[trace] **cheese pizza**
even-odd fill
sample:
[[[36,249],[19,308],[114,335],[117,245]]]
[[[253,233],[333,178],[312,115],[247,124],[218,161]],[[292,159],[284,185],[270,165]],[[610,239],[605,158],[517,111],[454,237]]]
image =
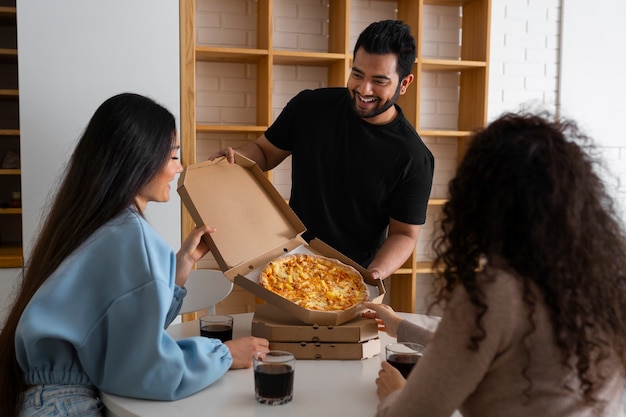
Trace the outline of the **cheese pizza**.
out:
[[[332,311],[345,310],[369,299],[369,292],[360,273],[356,269],[337,260],[317,255],[303,254],[296,254],[279,258],[269,262],[260,274],[259,285],[283,297],[304,308],[321,311]]]

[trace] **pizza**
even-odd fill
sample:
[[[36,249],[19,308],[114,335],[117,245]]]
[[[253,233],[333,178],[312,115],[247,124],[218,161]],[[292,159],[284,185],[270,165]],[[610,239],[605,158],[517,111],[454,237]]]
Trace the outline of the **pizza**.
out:
[[[320,311],[334,311],[345,310],[369,299],[369,292],[360,273],[356,269],[337,260],[321,256],[308,254],[296,254],[279,258],[269,262],[260,274],[259,285],[279,295],[304,308]]]

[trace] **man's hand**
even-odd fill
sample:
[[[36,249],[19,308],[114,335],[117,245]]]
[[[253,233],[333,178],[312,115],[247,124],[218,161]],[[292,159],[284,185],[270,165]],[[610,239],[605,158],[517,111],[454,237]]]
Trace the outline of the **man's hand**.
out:
[[[209,156],[208,160],[213,160],[217,158],[225,156],[228,162],[230,163],[234,163],[234,156],[235,152],[232,147],[227,147],[227,148],[220,150]]]

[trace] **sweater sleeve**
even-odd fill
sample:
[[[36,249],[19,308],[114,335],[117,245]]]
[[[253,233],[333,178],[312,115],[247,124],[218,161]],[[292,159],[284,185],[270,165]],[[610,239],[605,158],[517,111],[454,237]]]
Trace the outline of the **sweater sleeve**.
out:
[[[407,320],[403,320],[400,324],[397,330],[397,340],[400,342],[409,342],[418,343],[424,346],[428,345],[434,333],[433,332]]]
[[[137,243],[118,254],[120,266],[117,271],[114,284],[118,287],[131,282],[112,301],[87,334],[83,343],[76,347],[79,360],[90,379],[100,390],[130,397],[161,400],[174,400],[188,396],[210,385],[222,376],[232,365],[232,357],[228,348],[218,340],[201,337],[193,337],[176,341],[164,329],[178,312],[186,292],[174,283],[175,269],[175,256],[167,244],[159,238],[155,231],[142,221],[141,232],[135,235]],[[126,239],[130,241],[130,233],[125,233]]]
[[[141,287],[115,301],[92,331],[83,345],[76,349],[86,372],[95,385],[101,390],[115,394],[140,398],[163,400],[174,400],[188,396],[211,384],[222,376],[232,364],[232,358],[227,347],[215,339],[195,337],[175,341],[166,332],[161,324],[166,312],[159,305],[169,306],[170,289],[160,282],[152,282]]]
[[[474,390],[483,378],[499,348],[501,337],[499,329],[490,327],[486,338],[481,343],[478,351],[468,349],[469,338],[475,327],[475,311],[464,289],[460,287],[455,290],[440,323],[422,358],[411,373],[404,388],[389,395],[378,406],[377,417],[389,416],[400,417],[408,416],[441,417],[448,417],[454,413]],[[407,326],[404,322],[398,332],[406,335]],[[411,339],[423,340],[415,333]]]
[[[183,300],[187,293],[187,288],[182,288],[177,285],[174,288],[174,292],[171,303],[170,308],[166,317],[164,328],[170,327],[169,326],[179,313],[183,303]]]

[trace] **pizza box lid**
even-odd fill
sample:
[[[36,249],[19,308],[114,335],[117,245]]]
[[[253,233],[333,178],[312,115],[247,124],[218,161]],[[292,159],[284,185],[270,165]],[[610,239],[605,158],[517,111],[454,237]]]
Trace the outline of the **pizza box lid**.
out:
[[[315,342],[274,342],[270,341],[269,348],[273,350],[281,350],[291,352],[297,360],[353,360],[368,359],[380,354],[381,348],[381,343],[379,337],[362,342],[354,343]]]
[[[235,163],[229,163],[224,157],[187,166],[181,174],[178,181],[178,192],[184,205],[197,225],[205,224],[214,227],[216,231],[204,237],[221,270],[225,271],[244,263],[276,248],[281,248],[288,242],[296,238],[307,229],[260,169],[253,161],[235,153]]]
[[[269,304],[258,304],[253,317],[251,335],[261,337],[274,342],[325,342],[356,343],[378,338],[378,325],[376,320],[368,319],[358,316],[343,324],[336,326],[330,325],[304,324],[294,318],[286,316],[281,310]]]
[[[330,257],[352,266],[361,273],[370,292],[370,302],[382,302],[385,292],[383,281],[374,279],[367,270],[320,240],[315,239],[308,244],[300,235],[307,229],[255,162],[235,153],[235,163],[230,163],[223,158],[187,166],[179,177],[178,192],[196,225],[211,225],[216,231],[204,237],[221,270],[231,281],[293,316],[306,324],[337,325],[347,322],[358,315],[364,308],[360,305],[341,311],[316,311],[303,308],[258,285],[259,274],[268,262],[281,256],[296,253],[308,253]]]

